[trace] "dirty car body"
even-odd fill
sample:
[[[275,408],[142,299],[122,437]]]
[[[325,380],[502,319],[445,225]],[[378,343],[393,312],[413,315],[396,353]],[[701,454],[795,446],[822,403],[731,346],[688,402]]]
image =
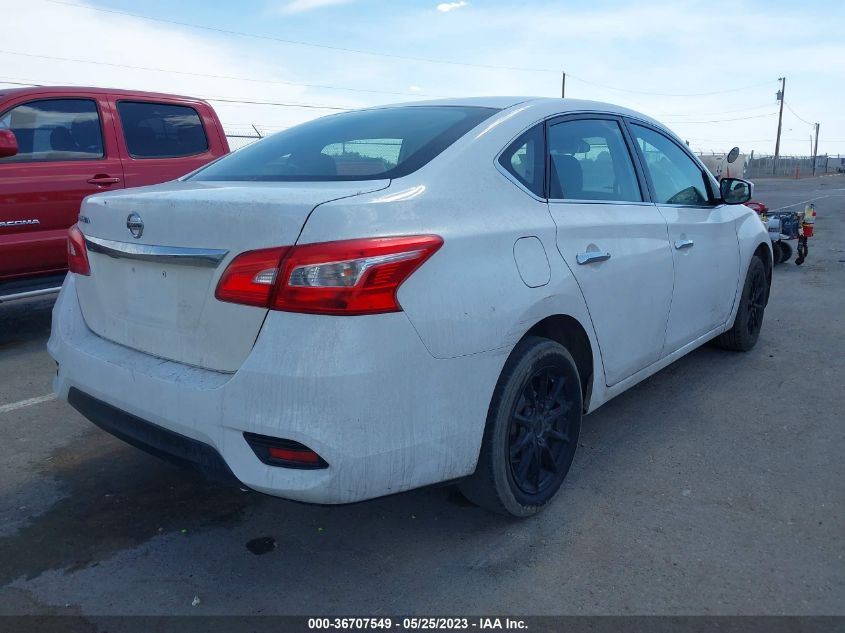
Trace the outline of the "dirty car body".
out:
[[[751,259],[762,258],[770,274],[771,252],[767,233],[753,211],[721,200],[718,184],[670,131],[644,115],[606,104],[560,99],[489,98],[407,104],[336,115],[298,126],[225,158],[178,182],[88,197],[70,241],[74,263],[56,305],[49,349],[59,366],[54,389],[101,426],[132,443],[273,495],[316,503],[352,502],[471,475],[478,465],[502,373],[526,340],[546,337],[567,348],[577,369],[579,417],[734,325]]]

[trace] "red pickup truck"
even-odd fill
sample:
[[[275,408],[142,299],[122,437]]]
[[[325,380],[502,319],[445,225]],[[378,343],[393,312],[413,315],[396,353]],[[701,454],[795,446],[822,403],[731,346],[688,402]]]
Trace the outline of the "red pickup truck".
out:
[[[68,228],[77,221],[81,200],[87,195],[118,188],[143,186],[175,179],[229,152],[228,143],[217,115],[208,103],[198,99],[164,94],[96,88],[37,87],[0,91],[0,301],[54,292],[60,286],[67,268],[66,239]]]

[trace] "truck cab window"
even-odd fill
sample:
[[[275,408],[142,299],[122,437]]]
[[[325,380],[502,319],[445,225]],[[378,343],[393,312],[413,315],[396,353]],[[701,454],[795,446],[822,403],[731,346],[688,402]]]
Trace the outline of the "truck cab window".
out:
[[[201,120],[196,110],[187,106],[147,102],[137,102],[121,101],[117,104],[128,152],[134,158],[170,158],[194,155],[207,151],[209,146]]]
[[[0,115],[0,128],[13,130],[20,149],[15,156],[0,159],[0,162],[40,162],[99,159],[104,156],[100,119],[95,101],[88,99],[46,99],[19,104]]]

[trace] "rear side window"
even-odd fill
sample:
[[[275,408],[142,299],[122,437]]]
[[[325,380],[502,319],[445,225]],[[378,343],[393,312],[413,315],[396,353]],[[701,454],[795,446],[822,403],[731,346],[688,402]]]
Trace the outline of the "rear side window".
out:
[[[14,156],[0,159],[0,162],[44,162],[100,159],[104,156],[103,143],[100,120],[96,103],[90,99],[46,99],[26,103],[16,106],[0,115],[0,128],[14,131],[20,151]]]
[[[631,156],[618,123],[612,120],[580,119],[550,125],[548,141],[550,154],[550,199],[562,199],[640,202],[642,198]]]
[[[491,108],[448,106],[406,106],[343,113],[322,118],[285,130],[227,156],[196,173],[191,179],[206,181],[339,181],[398,178],[419,169],[467,132],[499,110]]]
[[[537,196],[544,197],[544,178],[545,166],[544,159],[545,155],[543,125],[538,125],[523,134],[506,149],[500,157],[499,162],[514,178]]]
[[[188,156],[203,153],[208,149],[208,141],[200,118],[196,110],[187,106],[146,102],[119,101],[117,105],[128,151],[133,158],[164,158]]]

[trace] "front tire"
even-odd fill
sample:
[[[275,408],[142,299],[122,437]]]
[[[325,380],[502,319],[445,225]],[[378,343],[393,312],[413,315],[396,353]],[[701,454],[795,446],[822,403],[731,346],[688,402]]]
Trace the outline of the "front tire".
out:
[[[489,510],[518,517],[527,517],[540,511],[552,498],[560,487],[571,465],[577,445],[582,415],[582,400],[581,383],[576,364],[567,349],[555,341],[530,335],[518,343],[508,359],[497,384],[490,406],[476,472],[460,484],[460,490],[470,501]]]
[[[768,285],[765,267],[761,259],[754,255],[751,260],[740,300],[740,304],[732,328],[715,339],[716,345],[724,349],[736,351],[748,351],[753,348],[757,341],[762,326],[768,291]]]

